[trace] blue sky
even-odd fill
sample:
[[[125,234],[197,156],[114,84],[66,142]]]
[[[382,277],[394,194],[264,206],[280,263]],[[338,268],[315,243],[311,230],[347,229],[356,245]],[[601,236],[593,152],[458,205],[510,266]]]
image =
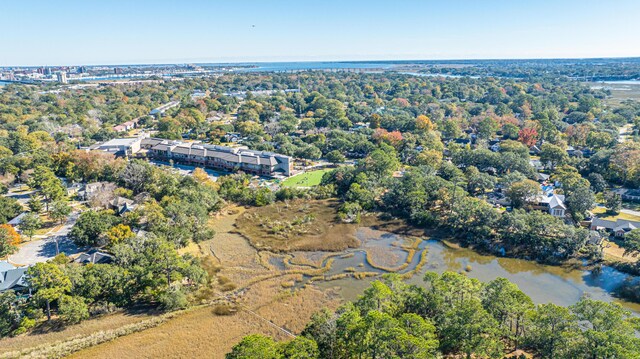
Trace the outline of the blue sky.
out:
[[[0,0],[0,66],[17,65],[51,65],[269,61],[436,59],[598,57],[640,56],[640,0],[416,0],[318,0],[314,1],[254,0],[185,0],[179,1],[149,0],[55,0]]]

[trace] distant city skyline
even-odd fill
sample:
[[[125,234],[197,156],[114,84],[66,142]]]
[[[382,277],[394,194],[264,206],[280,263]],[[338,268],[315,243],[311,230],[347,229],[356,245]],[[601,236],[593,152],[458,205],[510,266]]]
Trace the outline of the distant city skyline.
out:
[[[121,65],[143,64],[314,61],[501,59],[640,57],[640,20],[640,0],[622,0],[607,2],[592,0],[541,0],[533,2],[498,0],[474,1],[432,1],[329,0],[322,2],[273,0],[206,1],[202,0],[171,1],[159,0],[92,2],[73,0],[52,1],[26,0],[2,2],[3,20],[0,24],[0,33],[5,35],[0,44],[0,66]]]

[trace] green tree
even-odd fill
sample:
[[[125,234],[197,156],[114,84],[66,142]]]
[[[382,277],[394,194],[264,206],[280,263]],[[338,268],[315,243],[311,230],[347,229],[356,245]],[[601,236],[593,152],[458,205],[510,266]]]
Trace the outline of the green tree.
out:
[[[22,233],[26,234],[29,238],[31,240],[36,231],[42,227],[42,221],[39,215],[32,212],[28,212],[21,218],[20,222],[19,227]]]
[[[498,278],[484,285],[482,292],[482,305],[496,320],[500,325],[503,331],[505,339],[511,340],[514,346],[514,350],[518,349],[519,338],[524,334],[526,325],[525,314],[534,307],[533,303],[530,298],[523,293],[516,285],[503,278]]]
[[[107,231],[112,226],[115,221],[115,217],[107,211],[98,211],[90,210],[82,213],[69,233],[69,238],[73,240],[78,246],[92,246],[104,244],[104,235]]]
[[[17,308],[17,297],[14,291],[9,290],[0,293],[0,338],[5,336],[12,332],[18,325],[20,321],[20,312]]]
[[[307,338],[303,336],[299,336],[294,339],[286,343],[281,344],[281,348],[282,352],[284,358],[289,359],[314,359],[319,358],[319,352],[317,343],[313,339]]]
[[[610,214],[615,215],[619,214],[622,207],[622,200],[621,195],[612,191],[609,191],[604,194],[605,201],[605,205],[607,209],[607,213]]]
[[[630,255],[635,257],[640,253],[640,229],[635,229],[625,234],[624,239],[620,245],[625,249],[624,255]]]
[[[26,275],[26,280],[29,285],[35,292],[34,300],[39,303],[44,303],[46,307],[47,319],[51,320],[51,303],[57,300],[71,290],[71,282],[68,276],[56,265],[47,261],[46,263],[38,263],[28,268]]]
[[[29,200],[27,204],[28,206],[30,211],[36,213],[40,213],[44,208],[44,207],[40,198],[36,195],[31,195]]]
[[[233,350],[224,357],[227,359],[254,359],[258,358],[263,359],[278,359],[282,358],[282,354],[279,352],[277,343],[272,339],[268,337],[260,335],[250,335],[245,337],[231,349]]]
[[[335,164],[344,162],[346,159],[344,155],[339,151],[337,150],[330,151],[332,152],[327,153],[326,157],[327,161],[328,161]]]
[[[546,142],[541,146],[540,159],[543,164],[548,165],[551,169],[555,169],[556,166],[564,164],[568,161],[569,158],[567,152],[563,149],[553,144]]]
[[[89,312],[87,304],[85,302],[84,298],[73,296],[64,295],[60,297],[58,307],[58,313],[62,319],[66,322],[70,324],[75,324],[79,323],[84,320],[89,318]]]
[[[527,342],[536,348],[538,353],[544,358],[554,359],[559,358],[574,358],[573,353],[579,333],[576,320],[573,314],[566,308],[551,303],[538,305],[535,310],[528,313],[530,324],[527,334]]]
[[[591,358],[628,358],[637,357],[640,353],[640,339],[637,338],[636,333],[631,321],[631,313],[625,310],[617,303],[608,303],[587,298],[582,298],[580,301],[571,307],[582,327],[581,337],[586,341],[585,345],[580,345],[579,350],[581,353],[580,357]]]
[[[536,197],[542,194],[541,186],[536,182],[531,180],[526,179],[524,180],[512,183],[507,189],[506,193],[511,202],[512,206],[515,208],[521,208],[525,206],[529,202],[527,201],[535,200]]]
[[[567,206],[574,220],[581,221],[585,217],[587,212],[595,206],[595,197],[593,193],[589,188],[590,187],[582,186],[575,189],[568,195],[567,201]]]
[[[16,199],[4,196],[0,196],[0,224],[6,223],[17,216],[22,212],[22,207]]]
[[[475,357],[502,358],[503,354],[503,346],[500,340],[499,333],[499,324],[482,306],[478,300],[474,299],[467,299],[460,302],[453,308],[445,313],[443,322],[440,327],[441,341],[441,346],[444,352],[462,353],[469,359],[474,355]]]
[[[57,200],[52,203],[50,213],[50,217],[55,220],[62,224],[67,218],[71,212],[71,208],[67,201],[63,200]]]

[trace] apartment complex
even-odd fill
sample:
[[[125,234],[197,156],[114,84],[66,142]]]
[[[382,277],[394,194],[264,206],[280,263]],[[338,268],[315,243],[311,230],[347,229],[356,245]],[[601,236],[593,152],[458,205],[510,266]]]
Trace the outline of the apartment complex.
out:
[[[199,166],[227,171],[241,171],[257,175],[272,176],[280,175],[290,176],[294,159],[288,156],[269,152],[223,146],[173,141],[155,138],[143,138],[141,142],[141,148],[147,150],[148,157],[166,161],[171,160],[177,163]]]

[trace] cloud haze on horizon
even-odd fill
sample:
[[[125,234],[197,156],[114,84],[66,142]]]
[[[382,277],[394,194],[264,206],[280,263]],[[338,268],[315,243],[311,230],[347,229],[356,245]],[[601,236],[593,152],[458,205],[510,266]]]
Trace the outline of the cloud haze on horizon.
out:
[[[218,62],[373,60],[521,58],[626,57],[640,56],[640,0],[623,0],[607,2],[591,0],[521,1],[493,0],[482,1],[460,0],[387,1],[369,0],[311,2],[306,0],[290,1],[279,0],[267,1],[250,0],[222,1],[187,0],[181,1],[150,0],[101,2],[72,0],[55,1],[26,0],[3,2],[0,8],[5,16],[0,24],[0,66],[14,66]]]

